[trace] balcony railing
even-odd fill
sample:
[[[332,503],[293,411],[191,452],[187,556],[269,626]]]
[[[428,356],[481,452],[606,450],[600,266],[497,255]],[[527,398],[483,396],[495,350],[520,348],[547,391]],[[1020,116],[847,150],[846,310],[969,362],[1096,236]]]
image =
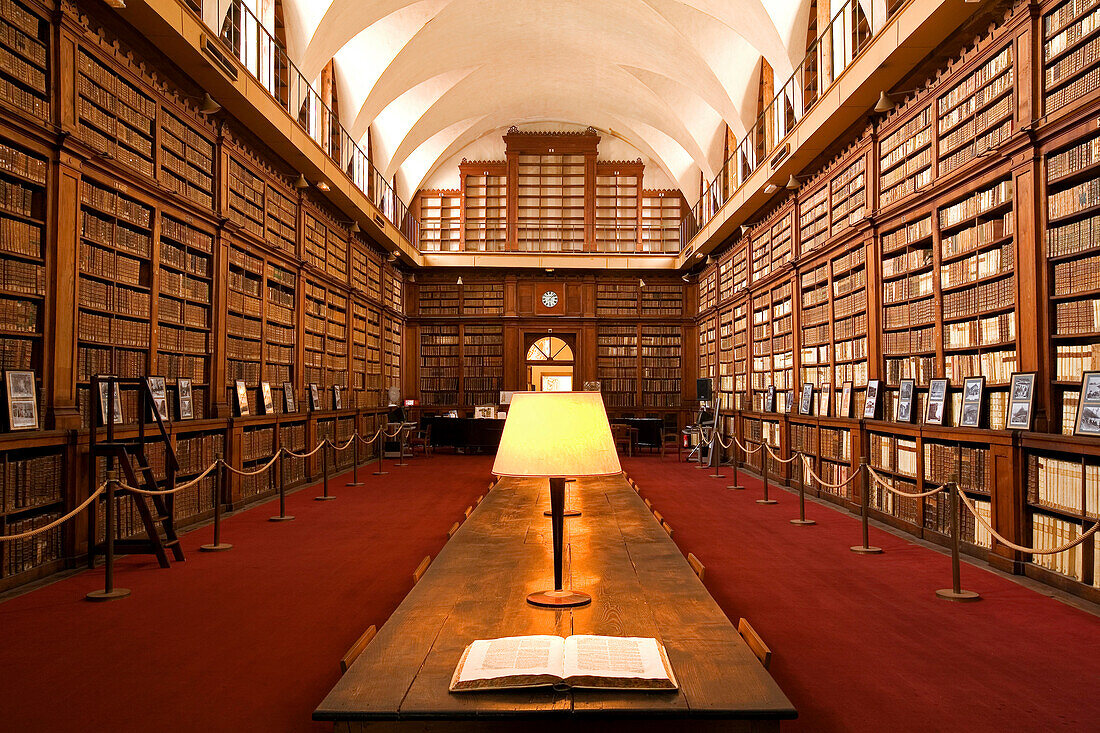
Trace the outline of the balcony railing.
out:
[[[201,12],[204,23],[215,31],[221,42],[240,64],[314,141],[328,157],[340,167],[355,185],[412,244],[419,240],[419,223],[363,150],[339,122],[337,117],[289,57],[284,46],[272,36],[266,27],[241,0],[201,0]],[[198,12],[200,0],[187,0],[187,5]]]
[[[717,175],[705,189],[698,203],[686,214],[681,223],[681,251],[689,245],[695,236],[739,189],[759,166],[767,164],[802,117],[818,103],[841,73],[856,60],[886,23],[904,4],[904,0],[847,0],[823,32],[819,34],[794,72],[742,138]]]

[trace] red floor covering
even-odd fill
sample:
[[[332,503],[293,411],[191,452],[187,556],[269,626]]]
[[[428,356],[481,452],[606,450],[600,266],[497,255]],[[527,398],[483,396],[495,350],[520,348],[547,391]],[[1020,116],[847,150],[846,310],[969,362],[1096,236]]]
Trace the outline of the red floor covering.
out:
[[[407,468],[388,466],[388,477],[364,476],[365,487],[343,487],[350,474],[330,483],[336,501],[314,502],[318,489],[303,489],[288,497],[288,513],[298,518],[285,524],[266,521],[278,508],[272,502],[234,515],[224,522],[222,539],[235,547],[224,553],[199,553],[197,547],[212,540],[209,526],[183,536],[187,561],[162,570],[148,557],[123,558],[118,564],[116,585],[133,590],[130,598],[99,605],[81,600],[87,591],[102,587],[102,570],[86,571],[0,604],[0,731],[88,731],[135,732],[331,730],[331,725],[310,722],[311,712],[339,677],[339,659],[370,623],[381,625],[412,586],[412,572],[426,554],[436,555],[450,526],[488,485],[492,457],[440,456],[413,458]]]
[[[884,548],[884,555],[857,555],[848,548],[861,542],[858,517],[832,507],[808,503],[807,516],[819,524],[805,528],[788,523],[798,516],[797,496],[773,489],[777,505],[758,505],[762,484],[742,474],[743,492],[725,490],[730,479],[710,479],[707,472],[673,460],[644,457],[623,460],[624,467],[673,528],[680,549],[696,554],[705,566],[705,584],[733,622],[744,615],[774,651],[770,671],[799,711],[799,720],[783,725],[784,730],[827,731],[1097,731],[1096,705],[1100,675],[1100,619],[991,572],[962,563],[962,586],[982,594],[981,602],[962,604],[937,599],[934,590],[952,585],[949,557],[872,527],[871,544]]]

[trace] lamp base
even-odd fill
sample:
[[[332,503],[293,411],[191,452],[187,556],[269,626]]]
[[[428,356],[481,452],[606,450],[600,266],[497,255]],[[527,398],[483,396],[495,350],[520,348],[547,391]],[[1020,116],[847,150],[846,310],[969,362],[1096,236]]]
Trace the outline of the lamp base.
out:
[[[551,608],[577,607],[589,604],[592,599],[590,595],[585,593],[566,589],[567,590],[548,590],[532,593],[527,596],[527,602],[536,606]]]
[[[563,509],[563,517],[572,517],[581,516],[580,510],[570,509]],[[552,516],[552,511],[547,510],[542,514],[545,516]]]

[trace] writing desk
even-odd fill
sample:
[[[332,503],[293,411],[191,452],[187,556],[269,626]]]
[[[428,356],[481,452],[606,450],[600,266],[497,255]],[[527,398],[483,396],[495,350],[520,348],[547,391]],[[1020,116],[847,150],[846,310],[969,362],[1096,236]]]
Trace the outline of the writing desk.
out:
[[[370,644],[314,712],[314,720],[334,721],[336,731],[435,730],[555,730],[566,724],[571,730],[680,730],[777,731],[781,719],[795,718],[795,709],[738,634],[685,561],[682,554],[621,476],[583,479],[568,485],[567,507],[580,509],[583,516],[565,519],[565,586],[592,594],[589,606],[555,611],[528,605],[526,594],[553,585],[552,546],[547,481],[532,479],[502,479],[460,528]],[[590,634],[655,637],[663,642],[681,688],[678,692],[555,691],[551,689],[450,693],[447,688],[464,648],[473,640],[530,634]]]

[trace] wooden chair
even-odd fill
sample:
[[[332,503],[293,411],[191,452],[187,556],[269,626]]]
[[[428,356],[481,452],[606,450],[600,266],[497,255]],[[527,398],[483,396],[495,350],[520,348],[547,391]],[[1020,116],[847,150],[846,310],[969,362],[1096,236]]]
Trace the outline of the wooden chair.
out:
[[[420,448],[426,457],[430,455],[431,451],[431,424],[427,424],[426,428],[412,432],[406,439],[406,445],[412,454],[415,455],[417,449]]]
[[[682,438],[682,433],[678,430],[672,430],[666,429],[662,431],[662,438],[660,448],[660,456],[664,459],[665,453],[675,449],[678,462],[682,460],[683,443]]]
[[[625,452],[628,456],[632,456],[632,439],[629,425],[615,424],[610,426],[616,450],[620,452]]]
[[[468,506],[465,511],[464,514],[465,518],[469,518],[473,510],[473,506]]]
[[[673,534],[673,530],[669,524],[665,521],[661,519],[661,526],[667,533],[671,538]]]
[[[430,555],[424,558],[414,571],[413,575],[414,585],[417,584],[426,572],[431,562],[431,558]]]
[[[652,501],[648,498],[644,498],[643,500],[648,509],[653,509]]]
[[[703,580],[705,575],[705,567],[701,562],[694,554],[689,552],[687,558],[689,565],[699,578],[701,580]]]
[[[743,617],[739,619],[737,630],[749,647],[758,658],[765,669],[769,667],[772,652],[748,621]]]
[[[475,506],[479,505],[484,498],[484,494],[480,495],[479,495],[475,501]]]
[[[658,511],[657,510],[653,510],[654,517],[656,518],[659,523],[663,523],[664,519],[663,515]]]
[[[452,538],[458,530],[460,526],[460,522],[455,522],[448,531],[448,539]]]
[[[340,666],[341,674],[345,673],[352,664],[364,650],[377,633],[377,629],[375,625],[371,625],[366,630],[349,649],[340,661]]]

